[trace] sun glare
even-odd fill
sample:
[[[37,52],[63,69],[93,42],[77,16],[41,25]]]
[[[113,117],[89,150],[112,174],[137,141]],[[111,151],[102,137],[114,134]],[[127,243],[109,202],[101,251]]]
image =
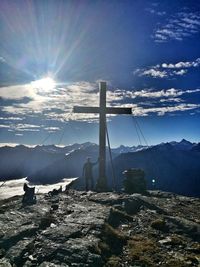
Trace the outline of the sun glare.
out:
[[[31,82],[31,85],[32,87],[37,89],[46,91],[50,91],[55,88],[56,82],[50,77],[44,77],[46,78],[42,78],[42,79]]]

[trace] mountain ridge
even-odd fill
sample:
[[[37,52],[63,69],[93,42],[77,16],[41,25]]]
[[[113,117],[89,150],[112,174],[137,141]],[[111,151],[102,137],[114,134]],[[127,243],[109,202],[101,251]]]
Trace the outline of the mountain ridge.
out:
[[[194,196],[200,196],[198,190],[200,183],[200,168],[199,164],[200,158],[200,143],[193,143],[183,139],[179,142],[171,142],[163,143],[153,146],[140,148],[135,150],[131,147],[120,146],[118,150],[112,149],[113,161],[119,191],[122,187],[124,177],[122,173],[125,169],[134,168],[141,168],[145,170],[148,188],[152,189],[152,179],[156,180],[155,186],[159,189]],[[80,177],[80,185],[84,186],[84,181],[82,177],[82,167],[87,157],[91,157],[92,161],[98,160],[98,145],[88,142],[83,144],[75,144],[61,148],[53,145],[47,146],[38,146],[31,148],[22,145],[14,147],[0,147],[0,154],[1,159],[0,164],[0,174],[1,180],[15,179],[27,176],[29,181],[40,183],[54,183],[59,181],[64,177]],[[109,186],[111,186],[112,176],[111,164],[110,164],[108,148],[107,149],[107,173]],[[94,176],[98,178],[98,166],[94,168]]]

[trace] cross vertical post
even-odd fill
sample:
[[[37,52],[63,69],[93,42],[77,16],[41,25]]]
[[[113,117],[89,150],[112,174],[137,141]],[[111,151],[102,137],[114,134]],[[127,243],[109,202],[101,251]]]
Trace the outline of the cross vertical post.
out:
[[[106,82],[100,82],[99,86],[100,96],[100,105],[99,132],[99,175],[97,185],[97,189],[101,191],[105,191],[107,189],[106,176]]]
[[[107,191],[108,189],[106,174],[106,114],[132,114],[132,109],[130,108],[118,107],[107,107],[106,104],[106,82],[100,82],[99,86],[100,94],[100,103],[99,107],[75,106],[74,105],[73,111],[76,113],[92,113],[99,114],[99,174],[97,183],[96,187],[97,191]]]

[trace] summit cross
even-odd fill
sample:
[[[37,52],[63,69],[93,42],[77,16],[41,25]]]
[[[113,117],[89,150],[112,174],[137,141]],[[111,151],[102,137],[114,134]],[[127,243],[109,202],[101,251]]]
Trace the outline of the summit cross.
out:
[[[74,106],[73,111],[75,113],[98,113],[99,115],[99,174],[97,184],[97,190],[100,191],[107,191],[107,187],[106,168],[106,114],[132,114],[132,108],[111,107],[107,107],[106,104],[106,82],[100,82],[99,84],[100,98],[100,103],[99,107],[76,106]]]

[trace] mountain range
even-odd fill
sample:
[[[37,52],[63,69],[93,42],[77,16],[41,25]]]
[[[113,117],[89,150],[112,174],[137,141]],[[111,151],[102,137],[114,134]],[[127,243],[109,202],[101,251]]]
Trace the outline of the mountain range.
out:
[[[115,178],[118,190],[122,187],[124,178],[123,171],[130,168],[141,168],[145,171],[148,188],[165,190],[181,194],[193,196],[200,196],[200,147],[200,143],[192,143],[184,139],[179,142],[160,143],[162,144],[149,147],[145,146],[122,146],[112,149],[112,153]],[[0,180],[5,180],[26,177],[32,182],[36,183],[53,183],[58,181],[65,177],[80,177],[82,176],[82,167],[87,157],[91,157],[92,161],[96,161],[98,157],[98,145],[88,142],[81,144],[76,144],[60,147],[54,145],[29,147],[22,145],[18,145],[14,147],[5,146],[0,148]],[[113,180],[112,173],[108,150],[107,148],[107,173],[109,185],[112,187],[111,181]],[[98,166],[94,168],[94,176],[98,177]],[[80,178],[80,183],[83,187],[84,180]],[[152,180],[156,180],[153,185]]]
[[[200,148],[199,144],[194,144],[185,140],[180,141],[182,142],[177,142],[163,143],[138,152],[125,153],[121,154],[115,158],[114,163],[114,167],[118,184],[118,188],[122,186],[123,180],[122,172],[126,169],[133,168],[140,168],[145,171],[148,188],[155,189],[159,189],[186,195],[193,196],[200,196]],[[154,183],[151,182],[154,180]]]

